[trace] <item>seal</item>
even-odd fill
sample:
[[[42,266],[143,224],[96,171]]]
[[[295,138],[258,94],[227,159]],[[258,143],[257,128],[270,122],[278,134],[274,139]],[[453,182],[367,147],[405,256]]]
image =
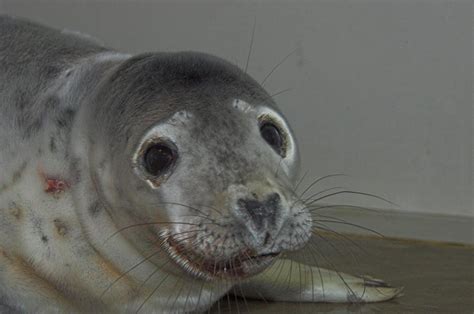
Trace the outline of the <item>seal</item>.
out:
[[[400,294],[400,289],[390,287],[380,280],[352,276],[294,262],[284,258],[284,252],[302,249],[312,234],[312,217],[307,205],[295,191],[299,168],[299,156],[296,140],[287,122],[268,93],[253,79],[237,67],[217,57],[195,52],[124,54],[105,47],[94,40],[68,31],[63,32],[13,17],[0,16],[0,302],[4,308],[24,312],[130,312],[165,313],[205,311],[227,293],[276,301],[333,302],[367,302],[387,300]]]

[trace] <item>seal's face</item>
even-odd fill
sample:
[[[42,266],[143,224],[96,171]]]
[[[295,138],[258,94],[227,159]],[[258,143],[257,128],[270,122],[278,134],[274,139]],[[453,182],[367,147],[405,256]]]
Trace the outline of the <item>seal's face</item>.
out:
[[[204,79],[205,75],[198,71],[181,73],[162,99],[165,104],[170,94],[174,107],[165,113],[155,114],[160,103],[147,105],[147,114],[136,117],[135,123],[140,126],[135,129],[126,146],[130,170],[115,168],[117,180],[130,182],[125,189],[122,183],[121,196],[127,199],[114,210],[121,212],[120,207],[127,207],[136,223],[146,223],[147,230],[142,229],[132,240],[137,246],[141,246],[140,241],[163,248],[172,260],[188,272],[205,279],[222,278],[239,278],[255,274],[268,266],[273,259],[284,251],[301,248],[309,239],[311,227],[310,215],[293,191],[298,168],[298,154],[296,142],[285,119],[273,105],[271,98],[252,80],[238,70],[226,64],[224,72],[234,79],[232,83]],[[185,85],[191,74],[200,76],[199,83]],[[205,63],[210,60],[197,58],[196,62]],[[184,98],[179,98],[184,94],[175,90],[175,86],[186,94]]]

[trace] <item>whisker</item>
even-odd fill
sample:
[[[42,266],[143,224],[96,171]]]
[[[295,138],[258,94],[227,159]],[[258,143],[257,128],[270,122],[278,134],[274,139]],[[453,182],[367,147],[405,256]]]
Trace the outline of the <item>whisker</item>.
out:
[[[303,181],[309,172],[310,171],[306,171],[303,175],[299,180],[295,186],[294,188],[295,192],[297,190],[299,186]]]
[[[254,286],[254,289],[253,289],[255,293],[259,295],[260,299],[262,300],[266,303],[268,303],[268,302],[262,294],[259,291],[258,292]],[[247,257],[250,262],[255,265],[254,260],[251,256],[250,257],[246,251],[244,251],[244,253]]]
[[[321,284],[323,292],[323,300],[325,296],[324,289],[324,281],[320,268],[319,269],[318,259],[316,258],[311,250],[302,250],[300,251],[305,257],[307,254],[311,256],[308,256],[313,258],[319,273],[320,278],[321,280]],[[311,273],[311,278],[312,300],[314,303],[314,280],[313,276],[314,276],[313,272],[312,265],[308,265],[309,268]],[[300,235],[299,234],[300,240],[304,240],[302,236]],[[300,225],[299,228],[305,232],[305,231]]]
[[[350,247],[347,251],[355,262],[356,264],[360,264],[359,261],[357,257],[351,248]],[[330,242],[326,237],[325,240],[341,257],[345,257],[339,249],[336,249],[336,246]],[[311,231],[313,234],[316,233],[317,233],[317,231],[316,229]],[[317,229],[319,229],[323,230],[324,227],[317,227]],[[325,226],[322,224],[321,224],[321,225]],[[320,225],[319,223],[318,225]]]
[[[284,268],[284,263],[281,259],[280,261],[280,265],[276,267],[275,272],[274,270],[274,274],[278,269],[278,273],[277,275],[274,279],[272,286],[276,286],[279,278],[280,278],[281,275]]]
[[[181,281],[182,283],[180,288],[179,289],[173,302],[170,309],[170,313],[174,313],[174,311],[173,310],[179,297],[181,296],[181,293],[183,289],[185,286],[186,282],[182,280]],[[168,303],[169,302],[165,303],[168,304]],[[171,298],[171,293],[170,296]]]
[[[161,252],[159,249],[158,251],[156,251],[152,254],[149,255],[143,259],[138,263],[124,272],[107,286],[107,288],[101,293],[100,298],[103,298],[104,295],[119,281],[129,273],[144,263],[149,260],[154,256]]]
[[[381,211],[377,209],[369,208],[361,206],[345,204],[336,204],[317,206],[316,204],[314,205],[306,207],[311,209],[311,211],[316,211],[321,209],[334,208],[351,208],[369,211],[377,213],[380,213]],[[311,207],[314,206],[316,207]]]
[[[344,194],[353,194],[365,196],[372,197],[376,199],[384,201],[392,205],[397,206],[399,206],[398,205],[382,197],[378,196],[374,194],[356,191],[348,190],[343,190],[345,191],[340,191],[328,194],[311,201],[306,205],[310,205],[323,199],[334,196]]]
[[[160,267],[156,267],[156,269],[148,276],[147,277],[140,285],[137,290],[140,291],[147,282],[159,271],[160,271],[161,268],[162,267],[169,263],[172,260],[169,260],[165,263],[161,265],[160,266]]]
[[[256,26],[256,17],[254,17],[254,21],[253,26],[252,33],[249,50],[248,53],[246,64],[244,72],[247,73],[249,63],[252,50],[253,46],[255,32]]]
[[[153,253],[147,256],[139,262],[137,263],[133,266],[128,269],[124,272],[111,283],[110,283],[100,296],[101,299],[115,284],[132,271],[153,257],[161,252],[161,250],[158,250]],[[202,231],[203,229],[199,230],[193,230],[179,233],[176,235],[181,235],[187,233],[193,232]],[[179,243],[186,240],[190,238],[192,238],[192,236],[184,239],[180,239],[180,240],[176,242]],[[162,244],[164,243],[164,239],[161,243]]]
[[[200,224],[204,224],[206,223],[195,224],[197,223],[181,222],[148,222],[144,223],[141,223],[135,224],[120,228],[106,239],[103,243],[105,245],[111,238],[120,233],[128,229],[136,227],[152,225],[165,224],[179,224],[186,225],[199,226]]]
[[[315,185],[320,182],[328,178],[335,177],[344,176],[348,176],[345,174],[341,174],[337,173],[339,174],[332,174],[321,177],[312,182],[300,195],[300,197],[303,197],[305,193]]]
[[[292,90],[292,88],[288,88],[283,90],[282,90],[270,95],[269,98],[272,98],[283,93],[287,92]]]
[[[215,222],[215,220],[210,218],[209,219],[209,214],[207,214],[203,212],[197,208],[192,206],[181,203],[173,202],[165,202],[159,204],[170,205],[175,205],[180,206],[194,210],[205,216],[201,218],[203,218],[207,219],[211,221]]]
[[[342,233],[336,231],[321,223],[318,223],[319,226],[317,228],[328,232],[333,233],[348,241],[349,242],[354,245],[363,252],[369,255],[370,255],[369,252],[362,247],[353,240],[351,239],[347,236]]]
[[[237,308],[237,312],[240,314],[240,308],[238,303],[237,294],[235,289],[235,285],[234,284],[232,288],[234,296],[235,304]],[[231,269],[234,269],[235,266],[233,266],[233,262],[232,260],[230,261]]]
[[[300,303],[302,300],[302,278],[303,280],[301,269],[301,263],[297,263],[299,274],[299,289]]]
[[[332,220],[318,220],[315,222],[331,223],[338,224],[342,224],[355,227],[364,230],[369,231],[381,237],[385,238],[385,236],[381,233],[369,228],[352,223],[346,221]]]
[[[142,303],[138,308],[136,311],[136,313],[139,313],[140,311],[146,303],[156,292],[159,288],[169,276],[171,274],[167,273],[160,282],[153,290],[145,299]]]
[[[239,277],[237,275],[238,284],[237,284],[240,290],[247,312],[250,312],[248,305],[248,303],[246,299],[245,294],[243,292],[241,285],[241,281]],[[240,263],[242,264],[242,259],[241,261],[240,255],[238,258]]]
[[[182,279],[180,277],[179,280],[176,281],[173,287],[168,291],[176,291],[176,289],[179,283],[183,284],[181,285],[181,289],[182,288],[184,284]],[[171,293],[170,293],[165,304],[164,308],[165,308],[169,305],[168,304],[170,301],[173,294]]]
[[[172,260],[169,260],[167,261],[159,267],[156,268],[140,285],[138,289],[139,292],[142,288],[151,277],[158,272],[161,268],[162,267],[169,263]],[[195,231],[202,231],[203,229],[199,230],[194,230],[183,232],[181,232],[173,235],[176,239],[176,236],[178,236]],[[179,240],[175,242],[178,243],[178,244],[191,238],[193,236],[182,239],[177,239]]]
[[[295,53],[298,49],[295,49],[292,51],[283,58],[278,64],[273,67],[271,71],[267,74],[260,84],[262,87],[266,81],[276,69],[286,61],[289,57]]]
[[[215,208],[211,206],[200,205],[202,206],[206,208],[207,208],[211,209],[215,211],[219,214],[221,215],[219,216],[223,216],[222,212],[216,208]]]
[[[337,269],[334,264],[327,259],[323,254],[320,254],[326,261],[336,273],[341,280],[348,289],[353,296],[356,296],[355,293]],[[326,240],[322,235],[316,233],[312,233],[314,234],[327,242],[327,238]],[[313,241],[312,245],[315,246],[314,242]]]
[[[333,190],[342,189],[347,189],[344,187],[332,187],[313,194],[304,200],[303,203],[305,203],[309,201],[313,198],[324,193],[326,193]]]

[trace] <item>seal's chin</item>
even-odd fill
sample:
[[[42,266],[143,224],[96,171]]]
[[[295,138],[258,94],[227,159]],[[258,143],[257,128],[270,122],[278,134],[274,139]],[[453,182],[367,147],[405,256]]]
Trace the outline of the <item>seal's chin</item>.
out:
[[[187,272],[194,276],[198,277],[205,280],[214,280],[218,279],[231,280],[238,280],[258,274],[271,265],[274,260],[280,255],[280,252],[261,254],[249,249],[244,250],[230,257],[223,258],[215,257],[208,257],[202,256],[186,248],[186,246],[175,240],[172,236],[168,236],[162,245],[174,262]]]

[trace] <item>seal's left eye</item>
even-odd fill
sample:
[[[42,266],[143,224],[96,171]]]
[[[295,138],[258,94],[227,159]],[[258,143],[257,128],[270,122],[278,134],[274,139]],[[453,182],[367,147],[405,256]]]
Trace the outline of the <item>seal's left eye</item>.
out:
[[[148,173],[154,176],[158,176],[162,174],[167,170],[173,165],[176,158],[176,154],[174,150],[165,144],[161,143],[156,144],[148,148],[144,155],[144,167]]]
[[[280,155],[284,156],[283,146],[284,142],[280,131],[276,125],[270,122],[264,122],[260,127],[260,131],[261,135],[266,142]]]

